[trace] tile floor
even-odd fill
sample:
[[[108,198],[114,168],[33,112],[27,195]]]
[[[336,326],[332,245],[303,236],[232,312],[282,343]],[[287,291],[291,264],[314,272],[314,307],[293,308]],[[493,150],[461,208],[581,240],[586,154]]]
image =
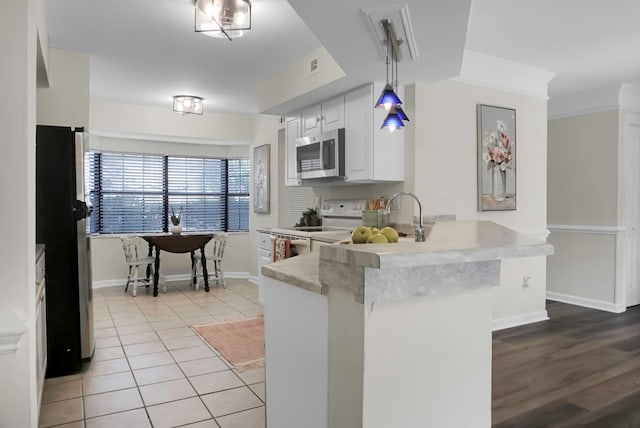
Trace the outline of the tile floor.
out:
[[[123,292],[123,287],[113,287],[94,290],[94,313],[96,349],[92,361],[77,375],[47,379],[44,387],[39,427],[94,428],[182,427],[213,428],[265,428],[265,386],[264,369],[254,369],[239,373],[192,331],[190,325],[262,315],[262,308],[257,302],[257,286],[245,280],[227,279],[227,289],[212,288],[208,294],[202,288],[196,292],[186,283],[167,284],[167,291],[154,298],[147,289],[138,288],[138,296],[134,298]]]

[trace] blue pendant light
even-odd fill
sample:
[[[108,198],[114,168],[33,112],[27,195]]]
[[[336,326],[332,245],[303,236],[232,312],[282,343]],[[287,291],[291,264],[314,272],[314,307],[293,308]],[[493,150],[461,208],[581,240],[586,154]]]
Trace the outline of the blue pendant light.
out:
[[[397,106],[402,104],[402,102],[397,95],[394,90],[391,84],[387,83],[384,88],[375,106],[376,108],[383,107],[388,111],[393,107]]]
[[[399,118],[403,121],[410,121],[410,120],[400,105],[398,105],[395,107],[395,111]]]
[[[397,112],[395,108],[392,107],[382,124],[381,129],[386,128],[391,132],[393,132],[397,129],[400,129],[404,127],[403,121]]]
[[[399,46],[402,41],[398,41],[392,22],[388,19],[383,19],[381,23],[386,36],[386,60],[387,82],[374,108],[383,107],[389,112],[380,128],[388,128],[392,133],[395,129],[404,128],[404,121],[409,121],[408,117],[401,107],[402,102],[394,90],[398,82],[394,80],[394,65],[395,67],[395,77],[397,80],[397,63],[401,55]],[[391,84],[389,80],[390,54],[391,56]]]

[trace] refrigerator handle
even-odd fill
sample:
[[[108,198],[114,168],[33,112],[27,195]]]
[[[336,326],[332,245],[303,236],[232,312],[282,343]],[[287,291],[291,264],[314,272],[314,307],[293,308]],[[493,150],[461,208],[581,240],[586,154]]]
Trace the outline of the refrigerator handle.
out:
[[[84,201],[76,200],[74,203],[73,209],[74,219],[77,221],[90,216],[92,211],[92,208],[88,206],[87,205]]]

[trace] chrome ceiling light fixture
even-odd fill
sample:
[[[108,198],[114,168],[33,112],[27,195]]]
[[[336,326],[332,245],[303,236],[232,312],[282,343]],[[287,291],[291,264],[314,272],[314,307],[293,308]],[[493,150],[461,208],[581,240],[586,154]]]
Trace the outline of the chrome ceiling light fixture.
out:
[[[402,103],[396,92],[398,85],[397,64],[402,58],[400,47],[403,41],[398,39],[394,28],[393,23],[390,19],[382,19],[380,23],[385,34],[387,82],[375,106],[376,108],[380,107],[384,107],[389,113],[383,122],[381,128],[388,128],[391,133],[396,129],[403,128],[405,121],[409,121],[408,117],[401,107]],[[389,81],[389,68],[391,68],[391,81]]]
[[[173,97],[173,111],[180,113],[183,115],[192,114],[203,115],[203,98],[195,96],[183,95],[178,95]]]
[[[196,0],[195,15],[195,31],[211,37],[220,38],[225,38],[229,40],[243,36],[247,31],[251,29],[251,4],[249,0]]]

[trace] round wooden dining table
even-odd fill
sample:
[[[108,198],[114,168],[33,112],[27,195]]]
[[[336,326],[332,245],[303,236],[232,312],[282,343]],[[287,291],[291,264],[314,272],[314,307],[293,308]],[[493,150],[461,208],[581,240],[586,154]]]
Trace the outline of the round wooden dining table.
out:
[[[201,261],[205,287],[205,291],[209,292],[208,274],[206,266],[205,251],[205,246],[213,237],[213,233],[202,234],[196,233],[172,234],[145,235],[140,235],[149,245],[149,256],[153,256],[153,250],[155,247],[155,262],[153,284],[154,282],[153,295],[154,297],[158,295],[159,265],[160,267],[160,251],[166,251],[172,253],[191,253],[191,263],[192,273],[195,262],[194,255],[195,251],[200,250],[201,254]],[[147,280],[150,276],[150,265],[147,268]],[[192,280],[195,285],[198,277],[194,275]]]

